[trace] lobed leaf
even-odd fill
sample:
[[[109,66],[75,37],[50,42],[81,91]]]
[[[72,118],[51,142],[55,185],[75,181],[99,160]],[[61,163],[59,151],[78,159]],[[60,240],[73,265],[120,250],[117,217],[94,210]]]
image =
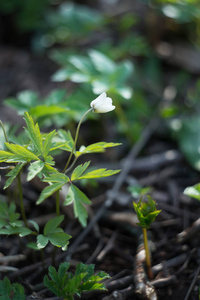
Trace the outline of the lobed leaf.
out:
[[[44,228],[44,235],[46,236],[50,234],[55,232],[56,229],[61,223],[64,219],[64,217],[62,214],[61,216],[57,216],[52,219],[49,220],[46,224]]]
[[[70,181],[69,177],[62,173],[57,173],[59,172],[55,173],[54,173],[47,177],[43,179],[43,182],[61,183],[64,184]]]
[[[64,184],[65,183],[55,183],[53,184],[48,186],[44,188],[42,192],[39,197],[39,198],[36,203],[37,205],[40,204],[46,199],[60,189]]]
[[[46,135],[43,147],[44,155],[44,159],[47,157],[50,150],[52,146],[52,140],[56,133],[56,130],[53,131]]]
[[[71,152],[73,148],[74,142],[74,141],[71,135],[70,131],[66,131],[61,129],[59,130],[58,131],[58,135],[61,139],[61,141],[66,143],[62,148],[63,150]]]
[[[47,246],[49,239],[48,241],[48,237],[43,236],[45,235],[39,234],[37,237],[37,245],[38,249],[42,249],[42,248],[46,247],[46,244]]]
[[[38,124],[34,124],[34,122],[31,116],[26,112],[25,111],[24,118],[27,125],[27,129],[25,129],[27,134],[32,142],[35,148],[39,153],[42,157],[43,155],[43,148],[42,137]]]
[[[38,160],[39,158],[33,153],[24,147],[20,145],[8,143],[5,143],[6,147],[12,152],[27,161],[34,160]]]
[[[69,188],[68,194],[64,203],[66,205],[68,205],[72,203],[74,204],[74,211],[75,217],[79,219],[79,221],[82,225],[84,227],[86,226],[87,220],[88,215],[86,210],[83,204],[91,204],[91,202],[84,193],[80,190],[75,185],[71,184],[71,185]]]
[[[45,163],[43,161],[39,160],[40,161],[36,161],[32,163],[31,163],[28,169],[29,171],[27,177],[27,181],[29,181],[33,179],[37,174],[41,172],[44,167]]]
[[[90,145],[86,147],[81,151],[77,151],[79,155],[87,153],[95,153],[104,152],[106,148],[108,148],[118,146],[122,144],[120,143],[111,143],[101,142],[97,142],[99,143],[95,143]]]
[[[87,162],[85,162],[82,166],[82,164],[76,167],[72,173],[71,177],[71,181],[73,181],[79,179],[79,178],[88,167],[90,163],[90,161]]]
[[[7,159],[12,157],[15,155],[13,153],[2,150],[0,150],[0,162],[8,161],[7,160]]]
[[[49,241],[55,246],[58,247],[62,247],[62,250],[66,250],[69,243],[69,238],[70,240],[71,236],[64,232],[56,232],[58,233],[53,233],[48,236]]]
[[[99,169],[91,171],[87,173],[86,173],[78,178],[79,179],[84,179],[99,178],[111,176],[116,174],[120,172],[122,170],[108,170],[104,168],[100,169]]]
[[[7,174],[5,175],[9,177],[9,179],[7,179],[5,184],[4,189],[5,189],[11,185],[14,180],[20,172],[25,164],[26,163],[20,163],[15,167]]]
[[[62,296],[62,291],[56,283],[52,282],[52,280],[49,280],[48,276],[46,274],[43,281],[45,286],[52,292],[57,296],[60,297]]]
[[[37,118],[45,117],[49,115],[59,114],[65,112],[65,113],[68,112],[68,109],[55,105],[39,105],[35,107],[32,107],[29,111],[30,115],[34,116],[32,117],[39,119]]]

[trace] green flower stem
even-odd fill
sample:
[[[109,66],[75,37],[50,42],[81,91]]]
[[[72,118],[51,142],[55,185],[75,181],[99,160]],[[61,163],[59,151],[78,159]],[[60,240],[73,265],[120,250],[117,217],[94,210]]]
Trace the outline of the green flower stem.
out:
[[[0,119],[0,124],[3,130],[4,136],[7,143],[9,142],[7,136],[4,126],[2,121]]]
[[[65,173],[68,167],[72,157],[73,156],[77,141],[78,137],[81,124],[84,118],[89,112],[93,110],[93,108],[92,108],[87,111],[86,112],[82,117],[78,124],[75,136],[74,143],[73,147],[67,162],[63,170],[63,173]]]
[[[28,224],[25,211],[23,199],[22,185],[21,182],[21,172],[17,175],[18,183],[19,194],[20,202],[20,207],[23,220],[26,227],[28,228]]]
[[[146,254],[146,259],[147,271],[149,279],[153,279],[153,275],[151,267],[151,262],[149,249],[148,245],[147,230],[146,228],[142,228],[143,232],[144,242],[144,246]]]

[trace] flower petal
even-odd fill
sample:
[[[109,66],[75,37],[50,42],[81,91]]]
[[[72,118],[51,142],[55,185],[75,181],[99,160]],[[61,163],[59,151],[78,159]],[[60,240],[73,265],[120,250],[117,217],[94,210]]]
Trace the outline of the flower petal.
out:
[[[98,113],[105,113],[111,111],[115,109],[115,107],[116,106],[112,105],[112,100],[109,96],[108,98],[105,92],[104,92],[101,94],[95,99],[90,103],[90,105],[93,109],[93,112]]]
[[[94,108],[94,112],[97,113],[105,113],[111,111],[115,109],[115,106],[111,105],[112,106],[108,105],[110,106],[103,105],[105,106],[101,106]]]
[[[90,106],[94,108],[94,106],[103,104],[106,99],[106,93],[104,92],[101,94],[95,99],[90,103]]]

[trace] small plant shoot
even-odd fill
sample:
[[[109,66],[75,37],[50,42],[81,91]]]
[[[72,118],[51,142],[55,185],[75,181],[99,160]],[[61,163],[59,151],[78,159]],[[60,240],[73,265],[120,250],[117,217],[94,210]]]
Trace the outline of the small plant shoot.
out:
[[[142,197],[140,200],[137,204],[133,202],[133,205],[139,221],[138,225],[142,228],[144,241],[144,245],[146,256],[146,263],[148,274],[149,279],[153,279],[153,275],[151,267],[151,261],[149,248],[148,244],[147,229],[149,229],[151,224],[155,219],[156,217],[161,211],[156,209],[156,202],[149,196],[147,196],[147,201],[142,201]]]

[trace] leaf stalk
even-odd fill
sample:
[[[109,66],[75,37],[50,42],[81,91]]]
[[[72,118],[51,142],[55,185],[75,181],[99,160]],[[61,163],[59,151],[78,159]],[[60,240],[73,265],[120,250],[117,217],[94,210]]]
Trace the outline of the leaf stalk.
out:
[[[76,145],[79,133],[80,127],[84,118],[89,112],[93,110],[93,108],[90,108],[82,117],[78,124],[75,136],[74,143],[73,147],[67,162],[63,170],[63,173],[65,173],[68,167],[74,152]]]

